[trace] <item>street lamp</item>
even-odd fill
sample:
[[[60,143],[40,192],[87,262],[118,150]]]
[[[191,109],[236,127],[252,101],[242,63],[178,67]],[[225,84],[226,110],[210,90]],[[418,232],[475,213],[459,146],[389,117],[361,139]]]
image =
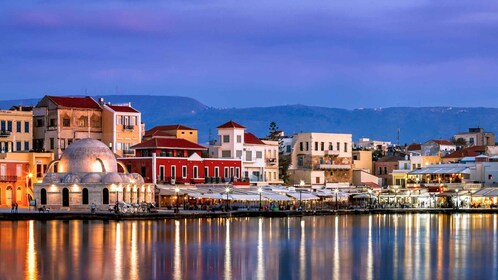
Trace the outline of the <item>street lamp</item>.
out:
[[[399,189],[395,189],[395,208],[397,205],[397,195],[399,191]]]
[[[368,190],[369,198],[369,208],[372,208],[372,199],[371,195],[372,191],[371,189]]]
[[[180,190],[177,186],[175,189],[176,197],[176,213],[179,213],[179,194]]]
[[[226,196],[226,210],[229,211],[229,196],[230,188],[228,187],[225,188]]]
[[[335,209],[337,212],[338,208],[338,190],[337,188],[334,190],[335,194]]]
[[[259,198],[259,211],[263,210],[262,209],[262,200],[261,202],[262,198],[262,191],[263,191],[261,187],[258,188]]]
[[[459,209],[459,189],[456,189],[455,191],[457,195],[456,208]]]

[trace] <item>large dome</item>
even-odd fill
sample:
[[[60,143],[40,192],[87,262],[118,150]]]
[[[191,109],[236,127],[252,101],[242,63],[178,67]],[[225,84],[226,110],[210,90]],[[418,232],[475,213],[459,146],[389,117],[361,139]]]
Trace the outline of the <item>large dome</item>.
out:
[[[105,144],[98,140],[86,138],[74,142],[65,149],[58,164],[58,172],[63,173],[74,173],[83,172],[87,173],[92,172],[117,172],[117,162],[114,154]]]

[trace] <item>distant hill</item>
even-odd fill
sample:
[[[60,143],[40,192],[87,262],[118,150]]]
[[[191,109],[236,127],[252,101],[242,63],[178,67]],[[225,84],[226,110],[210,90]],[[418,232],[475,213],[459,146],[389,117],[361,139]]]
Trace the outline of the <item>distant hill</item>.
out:
[[[377,109],[359,109],[351,110],[300,105],[293,105],[269,107],[245,108],[241,109],[237,108],[222,109],[209,107],[192,98],[171,96],[156,96],[126,95],[116,96],[102,96],[104,100],[116,103],[131,102],[134,107],[142,112],[142,118],[148,129],[156,125],[179,123],[199,129],[199,140],[203,143],[207,141],[210,135],[212,140],[216,135],[216,127],[229,120],[233,120],[247,127],[248,130],[261,137],[265,136],[268,132],[269,123],[273,121],[289,135],[300,132],[325,132],[352,133],[355,141],[361,137],[367,137],[373,139],[397,142],[397,132],[400,128],[400,144],[415,142],[424,142],[430,139],[449,139],[454,133],[467,131],[469,127],[480,126],[491,132],[498,133],[498,108],[474,108],[428,107],[419,108],[405,107],[397,107]],[[27,99],[23,100],[0,101],[0,108],[8,108],[12,105],[31,105],[36,104],[38,100]]]

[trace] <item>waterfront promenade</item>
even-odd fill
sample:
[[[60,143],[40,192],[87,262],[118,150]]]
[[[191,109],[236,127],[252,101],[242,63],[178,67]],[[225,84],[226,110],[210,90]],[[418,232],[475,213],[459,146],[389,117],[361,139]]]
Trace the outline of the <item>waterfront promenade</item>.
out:
[[[485,214],[498,214],[498,209],[480,208],[461,209],[445,208],[400,208],[378,209],[351,209],[329,210],[286,211],[246,211],[212,212],[193,210],[180,210],[179,214],[171,210],[166,210],[160,209],[154,213],[118,213],[103,211],[94,213],[79,211],[54,211],[47,213],[43,213],[25,208],[19,209],[18,213],[11,213],[11,208],[0,208],[0,220],[145,220],[178,219],[212,218],[245,217],[288,217],[311,216],[344,215],[392,214],[453,214],[462,213]]]

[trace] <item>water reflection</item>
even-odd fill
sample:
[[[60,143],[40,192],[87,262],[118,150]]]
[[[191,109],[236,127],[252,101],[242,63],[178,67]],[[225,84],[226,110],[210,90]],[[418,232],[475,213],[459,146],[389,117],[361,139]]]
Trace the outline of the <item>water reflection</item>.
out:
[[[272,219],[258,218],[104,222],[100,221],[0,221],[0,250],[3,254],[0,266],[0,279],[70,279],[241,279],[303,279],[326,278],[344,279],[359,278],[365,279],[416,278],[434,279],[481,278],[496,279],[498,275],[498,216],[461,214],[455,215],[408,215],[334,216]]]

